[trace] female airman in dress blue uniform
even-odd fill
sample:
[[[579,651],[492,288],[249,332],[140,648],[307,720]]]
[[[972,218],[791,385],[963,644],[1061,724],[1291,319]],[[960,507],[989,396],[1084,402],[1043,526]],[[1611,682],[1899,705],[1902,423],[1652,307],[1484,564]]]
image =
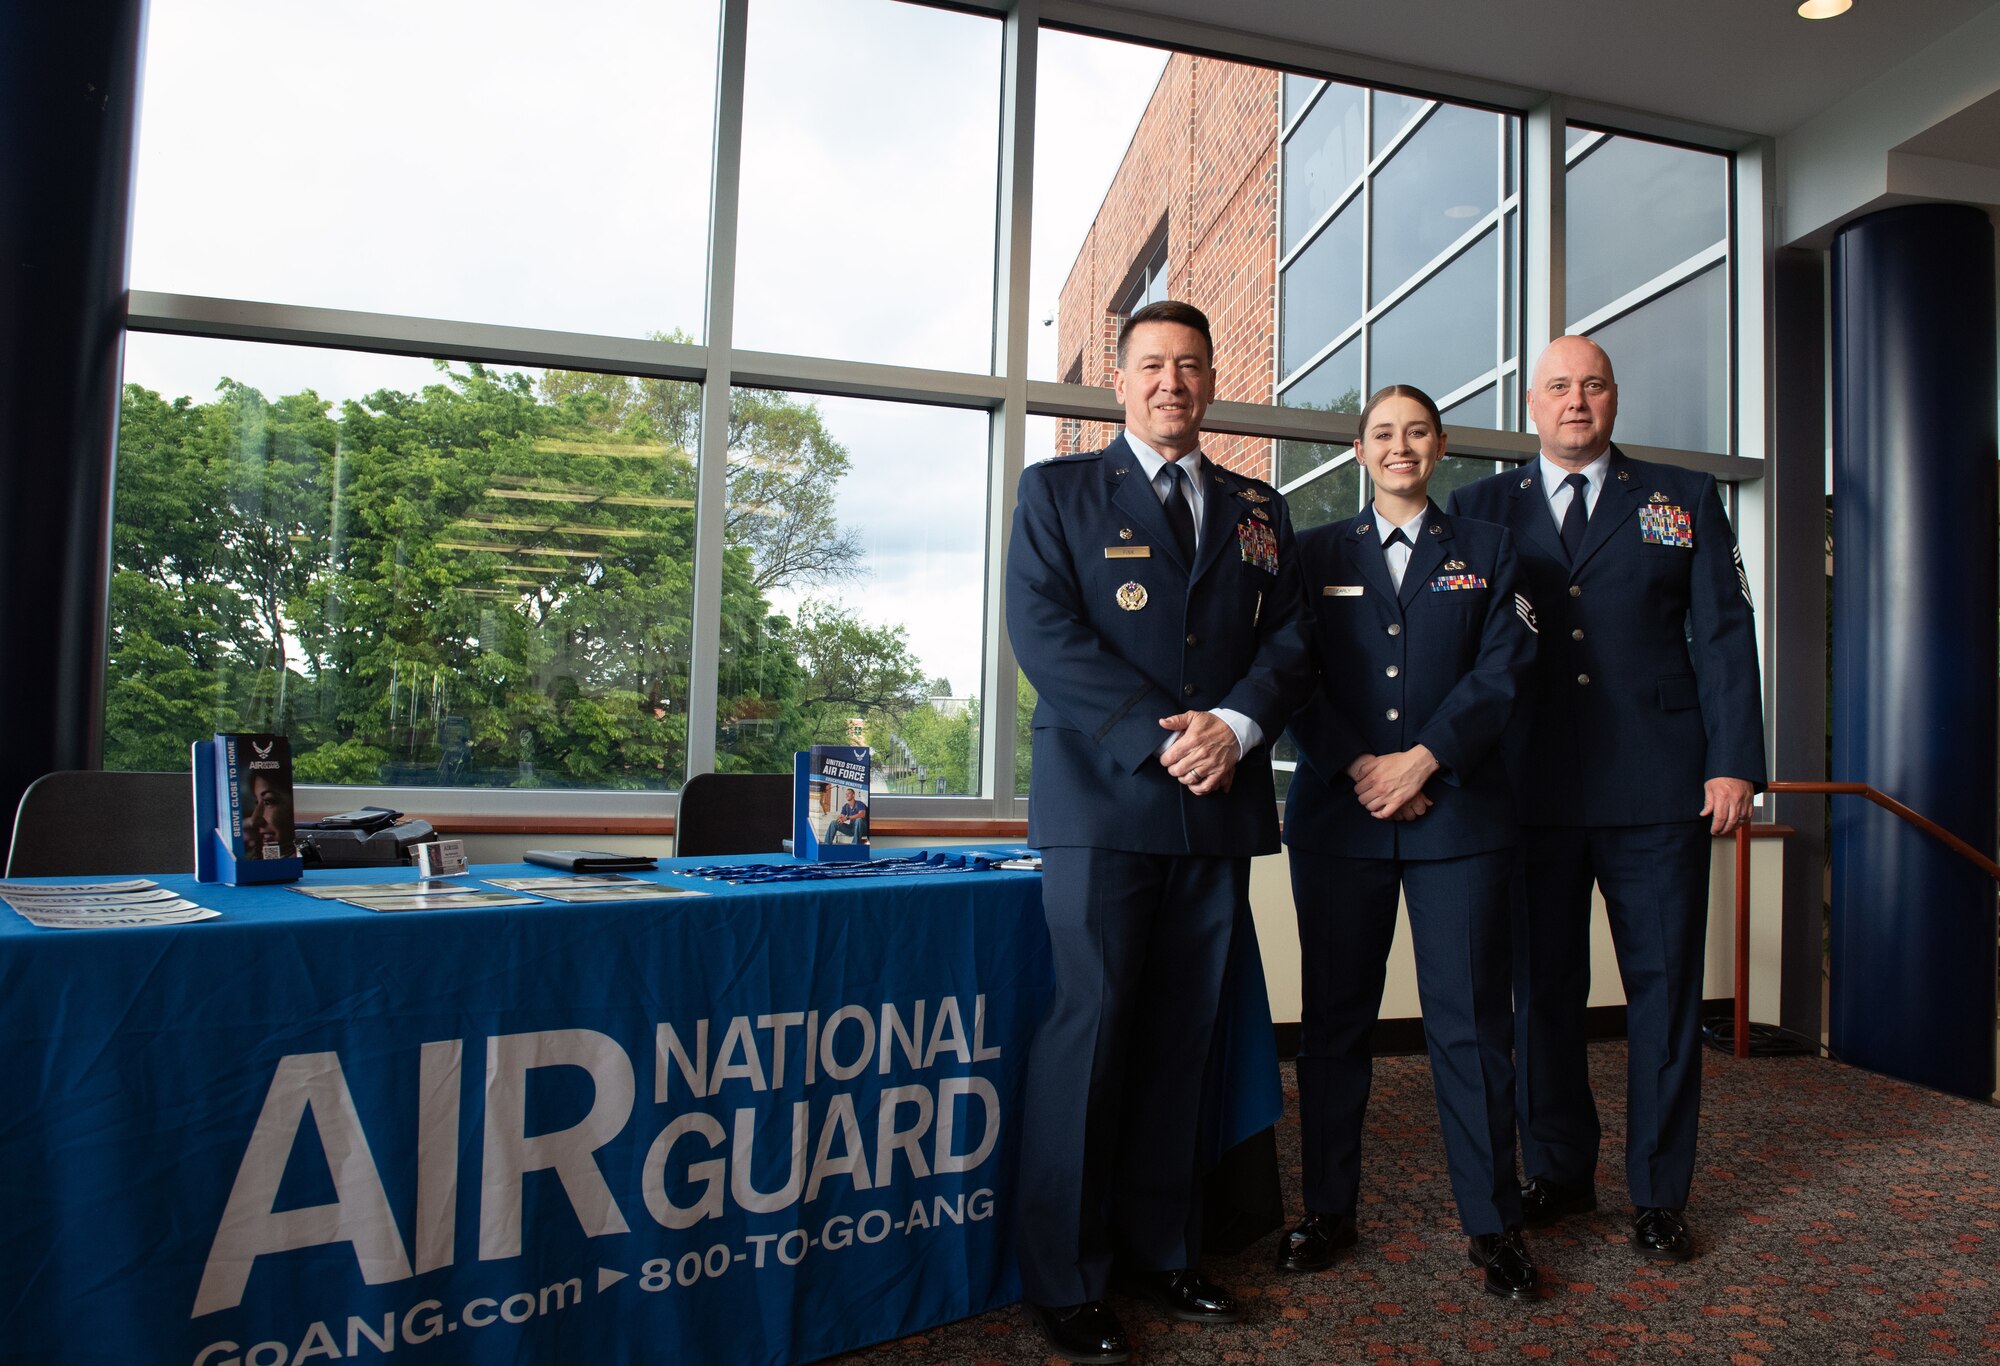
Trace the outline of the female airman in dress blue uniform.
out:
[[[1356,1241],[1360,1138],[1372,1067],[1370,1035],[1377,1020],[1400,891],[1407,898],[1423,1017],[1452,1186],[1473,1263],[1484,1269],[1486,1290],[1520,1299],[1534,1296],[1538,1277],[1519,1240],[1520,1207],[1516,1181],[1508,883],[1516,834],[1499,744],[1534,654],[1535,629],[1509,533],[1499,526],[1444,514],[1428,499],[1428,484],[1447,447],[1437,407],[1422,391],[1398,384],[1370,397],[1356,450],[1373,484],[1373,503],[1357,517],[1301,533],[1298,551],[1316,616],[1319,690],[1290,725],[1300,756],[1286,804],[1285,833],[1302,947],[1303,1017],[1298,1069],[1307,1214],[1283,1241],[1280,1264],[1297,1272],[1321,1270]]]

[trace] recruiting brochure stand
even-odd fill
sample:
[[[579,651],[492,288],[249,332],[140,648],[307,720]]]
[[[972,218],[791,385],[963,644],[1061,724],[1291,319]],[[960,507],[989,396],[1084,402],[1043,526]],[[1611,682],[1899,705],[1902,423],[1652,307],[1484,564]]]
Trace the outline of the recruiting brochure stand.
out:
[[[293,780],[289,743],[283,735],[219,732],[212,741],[196,741],[190,746],[194,792],[194,840],[197,881],[238,885],[295,881],[302,875],[303,863],[297,848],[293,807]]]
[[[870,753],[866,746],[814,746],[809,750],[795,753],[793,837],[789,847],[797,858],[815,861],[868,861],[868,814]]]

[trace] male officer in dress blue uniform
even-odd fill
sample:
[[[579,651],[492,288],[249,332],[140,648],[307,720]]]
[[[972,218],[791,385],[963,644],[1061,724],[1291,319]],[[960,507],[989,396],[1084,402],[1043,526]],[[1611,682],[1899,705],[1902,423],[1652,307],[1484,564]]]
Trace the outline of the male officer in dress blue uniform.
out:
[[[1370,1039],[1379,1011],[1400,892],[1407,896],[1423,1018],[1452,1186],[1471,1255],[1491,1293],[1525,1300],[1536,1295],[1538,1275],[1519,1240],[1520,1204],[1514,1169],[1515,1120],[1509,890],[1516,829],[1500,745],[1535,653],[1535,623],[1508,530],[1467,518],[1445,516],[1428,497],[1428,484],[1447,446],[1436,404],[1420,390],[1396,384],[1374,395],[1362,412],[1357,452],[1375,491],[1370,507],[1358,516],[1299,535],[1307,598],[1316,611],[1319,690],[1290,723],[1300,759],[1287,796],[1285,830],[1302,951],[1303,1019],[1298,1064],[1306,1215],[1280,1245],[1281,1267],[1317,1272],[1355,1242],[1361,1137],[1372,1072]]]
[[[1005,608],[1012,647],[1037,694],[1028,838],[1043,852],[1044,907],[1052,942],[1056,991],[1028,1058],[1016,1232],[1025,1299],[1055,1351],[1077,1361],[1124,1361],[1130,1344],[1104,1298],[1114,1256],[1139,1290],[1182,1319],[1228,1323],[1240,1315],[1235,1299],[1200,1274],[1196,1139],[1201,1089],[1233,922],[1247,902],[1249,856],[1279,848],[1268,744],[1311,689],[1309,630],[1286,507],[1270,486],[1205,461],[1199,450],[1201,422],[1216,385],[1208,320],[1190,305],[1166,300],[1135,312],[1119,334],[1116,390],[1127,414],[1124,434],[1100,452],[1045,461],[1023,472],[1008,555]]]
[[[1517,1055],[1525,1221],[1533,1226],[1594,1208],[1600,1129],[1587,1078],[1584,1023],[1589,984],[1589,913],[1592,882],[1603,891],[1628,1005],[1627,1186],[1636,1211],[1631,1242],[1643,1256],[1684,1262],[1693,1252],[1684,1212],[1692,1176],[1700,1087],[1699,1030],[1711,841],[1746,821],[1765,770],[1756,636],[1747,579],[1712,476],[1630,459],[1610,443],[1618,393],[1609,357],[1584,337],[1564,337],[1551,344],[1536,366],[1527,405],[1542,444],[1539,461],[1456,490],[1448,509],[1512,528],[1542,625],[1531,707],[1508,754],[1522,787],[1522,902],[1516,933]]]

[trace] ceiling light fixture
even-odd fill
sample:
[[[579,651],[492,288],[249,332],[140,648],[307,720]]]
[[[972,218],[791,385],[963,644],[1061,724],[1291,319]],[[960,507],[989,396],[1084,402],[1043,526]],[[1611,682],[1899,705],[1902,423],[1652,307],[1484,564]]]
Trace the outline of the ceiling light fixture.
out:
[[[1853,0],[1803,0],[1797,11],[1801,17],[1811,20],[1831,18],[1847,12],[1852,6]]]

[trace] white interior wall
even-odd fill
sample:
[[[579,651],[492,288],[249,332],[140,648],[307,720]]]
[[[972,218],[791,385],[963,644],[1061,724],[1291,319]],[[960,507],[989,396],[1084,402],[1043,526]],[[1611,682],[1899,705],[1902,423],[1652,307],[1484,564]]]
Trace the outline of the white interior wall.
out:
[[[1252,895],[1274,1020],[1295,1023],[1300,1017],[1299,945],[1284,854],[1254,860]],[[1777,841],[1753,841],[1751,904],[1752,908],[1751,999],[1753,1019],[1775,1020],[1779,996],[1779,949],[1783,854]],[[1711,872],[1709,928],[1704,1000],[1734,996],[1734,841],[1717,840]],[[1380,1019],[1416,1018],[1421,1015],[1405,907],[1398,917]],[[1593,893],[1591,1006],[1621,1005],[1625,1002],[1601,897]]]

